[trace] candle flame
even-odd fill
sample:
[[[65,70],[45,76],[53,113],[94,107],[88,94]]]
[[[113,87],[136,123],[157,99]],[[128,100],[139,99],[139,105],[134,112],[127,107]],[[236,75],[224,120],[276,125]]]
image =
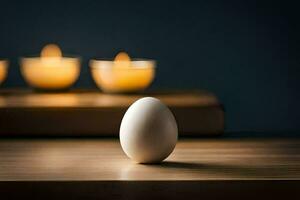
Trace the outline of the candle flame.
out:
[[[126,62],[130,61],[130,59],[129,55],[125,52],[121,52],[117,54],[115,58],[115,61],[128,61]]]
[[[115,58],[114,63],[115,65],[113,66],[120,68],[118,67],[125,68],[130,67],[130,64],[131,60],[129,56],[126,52],[121,52],[117,54]]]
[[[41,57],[52,57],[50,58],[57,57],[62,57],[62,52],[58,45],[54,44],[49,44],[44,47],[43,48],[41,52]]]

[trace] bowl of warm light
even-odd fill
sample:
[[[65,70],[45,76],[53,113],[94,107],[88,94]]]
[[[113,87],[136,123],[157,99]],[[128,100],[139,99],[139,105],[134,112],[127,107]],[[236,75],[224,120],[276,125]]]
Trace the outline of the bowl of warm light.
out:
[[[8,68],[8,61],[6,60],[0,60],[0,84],[4,82],[3,81],[6,79]]]
[[[116,56],[114,60],[107,60],[95,59],[90,61],[91,74],[96,84],[102,91],[110,93],[129,93],[141,91],[145,90],[152,82],[154,78],[155,74],[155,68],[156,64],[154,60],[135,59],[131,60],[129,56],[126,53],[122,52]]]
[[[64,90],[69,88],[75,83],[79,76],[80,72],[80,59],[76,57],[63,57],[60,49],[57,45],[49,44],[42,49],[40,57],[26,57],[21,59],[21,72],[26,82],[31,86],[36,89],[43,90]]]

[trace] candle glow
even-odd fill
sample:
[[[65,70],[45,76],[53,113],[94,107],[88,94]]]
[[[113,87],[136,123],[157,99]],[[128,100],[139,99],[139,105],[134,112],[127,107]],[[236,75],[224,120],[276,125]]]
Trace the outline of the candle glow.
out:
[[[57,45],[53,44],[49,44],[44,47],[41,52],[41,57],[35,57],[23,58],[21,64],[21,71],[27,83],[33,87],[38,89],[49,90],[55,90],[66,89],[70,87],[77,79],[80,73],[80,62],[78,58],[62,57],[62,53],[60,49]]]
[[[92,60],[90,64],[91,66],[92,77],[99,88],[106,92],[116,93],[129,92],[134,92],[143,90],[149,86],[154,78],[155,72],[155,61],[149,60],[131,60],[128,54],[124,52],[120,52],[115,58],[114,61],[100,60]]]
[[[0,84],[6,79],[8,66],[8,61],[4,60],[0,60]]]

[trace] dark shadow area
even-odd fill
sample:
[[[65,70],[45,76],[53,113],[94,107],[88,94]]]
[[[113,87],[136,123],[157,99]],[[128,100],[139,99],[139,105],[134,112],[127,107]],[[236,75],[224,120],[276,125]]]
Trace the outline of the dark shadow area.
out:
[[[192,170],[201,173],[210,173],[228,175],[228,177],[244,177],[249,178],[253,177],[254,178],[261,177],[265,178],[272,177],[276,176],[276,174],[281,174],[281,175],[285,174],[284,167],[279,165],[275,168],[274,168],[267,166],[256,166],[258,165],[253,166],[245,164],[239,164],[235,165],[233,164],[211,163],[199,163],[185,162],[169,161],[165,161],[160,164],[152,165],[150,165],[154,167],[165,168],[169,168],[181,170]]]

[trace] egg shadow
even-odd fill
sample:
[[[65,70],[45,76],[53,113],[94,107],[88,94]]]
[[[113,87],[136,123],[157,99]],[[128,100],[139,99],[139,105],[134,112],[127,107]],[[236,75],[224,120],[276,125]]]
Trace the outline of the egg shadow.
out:
[[[163,162],[155,164],[153,165],[160,165],[161,167],[170,168],[189,169],[202,169],[204,168],[206,164],[200,163],[183,162],[175,161],[163,161]]]
[[[279,173],[280,168],[273,168],[261,166],[237,165],[232,164],[212,163],[195,163],[189,162],[169,161],[165,161],[159,164],[153,164],[152,166],[154,167],[170,169],[184,170],[188,171],[190,170],[196,173],[198,172],[203,174],[207,173],[212,174],[229,176],[238,177],[254,178],[255,177],[271,177]]]

